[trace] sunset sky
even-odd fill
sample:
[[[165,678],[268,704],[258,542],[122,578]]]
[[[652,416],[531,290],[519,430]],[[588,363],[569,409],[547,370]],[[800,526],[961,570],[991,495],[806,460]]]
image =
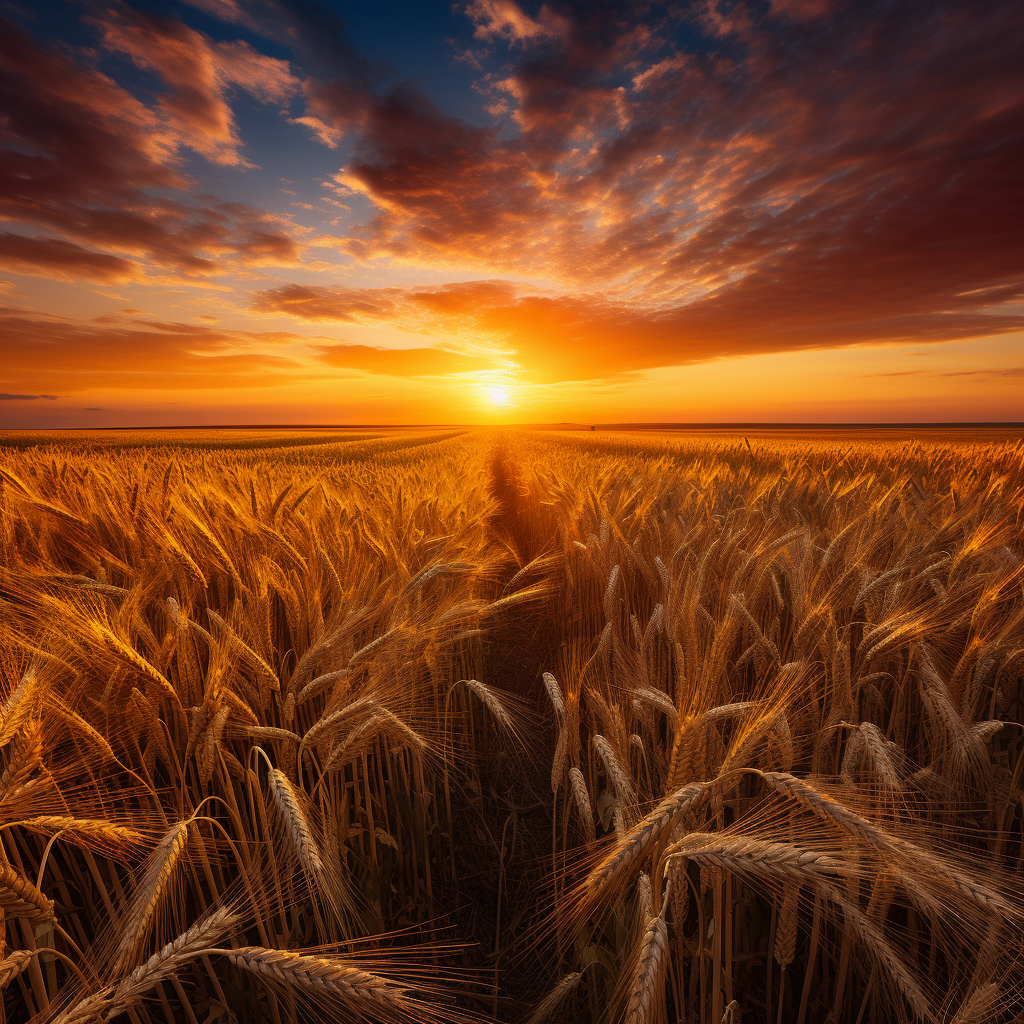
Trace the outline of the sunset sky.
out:
[[[358,422],[362,423],[1024,420],[1024,88],[1021,2],[782,0],[738,2],[332,2],[305,0],[191,0],[187,2],[0,2],[0,427]]]

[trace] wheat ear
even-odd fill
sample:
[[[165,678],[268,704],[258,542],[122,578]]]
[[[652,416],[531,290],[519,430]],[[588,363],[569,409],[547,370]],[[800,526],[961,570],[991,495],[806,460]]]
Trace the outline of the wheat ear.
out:
[[[799,882],[811,880],[822,875],[831,877],[849,875],[850,869],[840,861],[823,853],[780,842],[766,842],[749,837],[709,833],[693,833],[670,848],[669,854],[733,871],[791,880]]]
[[[492,688],[475,679],[468,679],[462,681],[467,688],[476,694],[498,724],[510,734],[515,735],[516,731],[515,725],[510,715]]]
[[[116,853],[123,844],[135,845],[144,841],[144,834],[130,827],[116,825],[102,819],[92,819],[53,815],[41,815],[22,820],[18,824],[28,829],[49,832],[59,831],[71,837],[77,838],[82,845],[93,847]]]
[[[633,797],[633,788],[628,775],[623,769],[610,744],[604,736],[598,733],[593,736],[592,743],[602,762],[607,776],[612,783],[617,801],[621,804],[627,804]]]
[[[270,789],[275,802],[284,820],[293,846],[304,868],[313,875],[320,875],[323,870],[323,864],[310,828],[291,783],[280,769],[274,767],[269,774]]]
[[[615,879],[630,872],[660,838],[690,811],[699,806],[707,796],[710,788],[707,782],[694,782],[662,800],[659,805],[616,842],[612,849],[595,867],[586,878],[585,887],[588,894],[600,893]]]
[[[633,696],[666,715],[674,727],[678,726],[680,718],[678,709],[665,692],[648,687],[640,687],[632,691]]]
[[[31,950],[14,950],[0,961],[0,992],[4,988],[27,968],[36,954]]]
[[[840,891],[831,885],[818,883],[818,888],[842,910],[845,924],[871,954],[890,978],[899,992],[920,1020],[927,1021],[932,1019],[928,1001],[921,989],[885,938],[878,926],[858,908],[850,903]]]
[[[524,1024],[543,1024],[575,989],[581,977],[581,973],[574,972],[566,975],[538,1002],[529,1017],[525,1019]]]
[[[654,997],[660,978],[663,956],[667,943],[667,927],[663,916],[664,906],[662,913],[649,919],[641,942],[640,953],[629,998],[625,1019],[626,1024],[645,1024],[650,1018]]]
[[[0,870],[0,910],[15,917],[19,917],[32,922],[55,921],[53,903],[34,884],[8,865],[1,865]]]
[[[1000,992],[998,985],[992,982],[979,986],[963,1004],[953,1019],[952,1024],[982,1024],[994,1018],[993,1011],[999,1000]]]
[[[318,994],[334,996],[351,1005],[356,1012],[374,1006],[409,1012],[410,1005],[406,998],[404,989],[376,975],[354,967],[339,959],[300,954],[287,950],[252,946],[223,951],[233,965],[287,986],[297,986]]]
[[[784,889],[782,903],[778,913],[774,947],[774,958],[784,970],[794,959],[798,933],[799,913],[798,915],[799,885],[789,885]]]
[[[556,715],[560,720],[565,713],[565,706],[561,691],[557,681],[553,674],[545,671],[542,675],[543,684]]]
[[[133,898],[132,907],[127,916],[125,929],[117,955],[117,961],[123,967],[145,940],[152,920],[166,892],[176,866],[187,845],[188,837],[188,822],[182,821],[173,825],[150,856],[147,868]]]
[[[137,967],[116,984],[103,989],[79,1001],[60,1014],[51,1024],[74,1024],[79,1021],[110,1020],[137,1005],[148,991],[174,973],[181,966],[200,955],[210,951],[239,919],[228,906],[216,910],[159,950],[143,964]]]
[[[574,766],[568,772],[574,799],[588,842],[593,843],[596,839],[596,834],[589,794],[582,774],[578,768]]]
[[[895,838],[870,821],[807,782],[787,773],[761,772],[761,776],[772,789],[789,796],[808,807],[818,816],[830,821],[853,837],[861,838],[878,851],[911,859],[919,870],[932,870],[987,911],[1018,919],[1021,913],[995,891],[971,879],[944,862],[939,856],[906,840]]]

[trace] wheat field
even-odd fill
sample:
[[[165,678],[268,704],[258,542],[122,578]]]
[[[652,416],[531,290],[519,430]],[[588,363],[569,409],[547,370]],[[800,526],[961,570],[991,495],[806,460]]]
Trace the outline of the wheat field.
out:
[[[5,1020],[169,1022],[434,1021],[834,1024],[1024,1021],[1024,755],[1024,442],[1011,431],[706,433],[373,430],[100,432],[0,435],[0,900]]]

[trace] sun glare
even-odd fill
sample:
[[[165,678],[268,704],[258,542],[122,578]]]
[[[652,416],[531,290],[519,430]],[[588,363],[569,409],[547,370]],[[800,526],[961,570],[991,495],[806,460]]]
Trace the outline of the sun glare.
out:
[[[504,387],[496,386],[488,388],[487,393],[489,401],[494,405],[499,406],[504,406],[508,404],[509,400],[509,395],[508,390]]]

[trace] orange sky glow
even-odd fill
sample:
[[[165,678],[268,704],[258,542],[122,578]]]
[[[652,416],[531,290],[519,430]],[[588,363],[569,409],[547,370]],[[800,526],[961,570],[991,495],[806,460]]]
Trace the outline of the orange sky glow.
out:
[[[383,423],[1024,421],[1024,218],[1018,172],[1024,148],[1024,82],[1015,63],[1024,14],[1018,4],[844,2],[840,0],[548,3],[478,0],[457,4],[310,5],[292,0],[183,0],[164,3],[90,2],[14,9],[0,35],[0,427]]]

